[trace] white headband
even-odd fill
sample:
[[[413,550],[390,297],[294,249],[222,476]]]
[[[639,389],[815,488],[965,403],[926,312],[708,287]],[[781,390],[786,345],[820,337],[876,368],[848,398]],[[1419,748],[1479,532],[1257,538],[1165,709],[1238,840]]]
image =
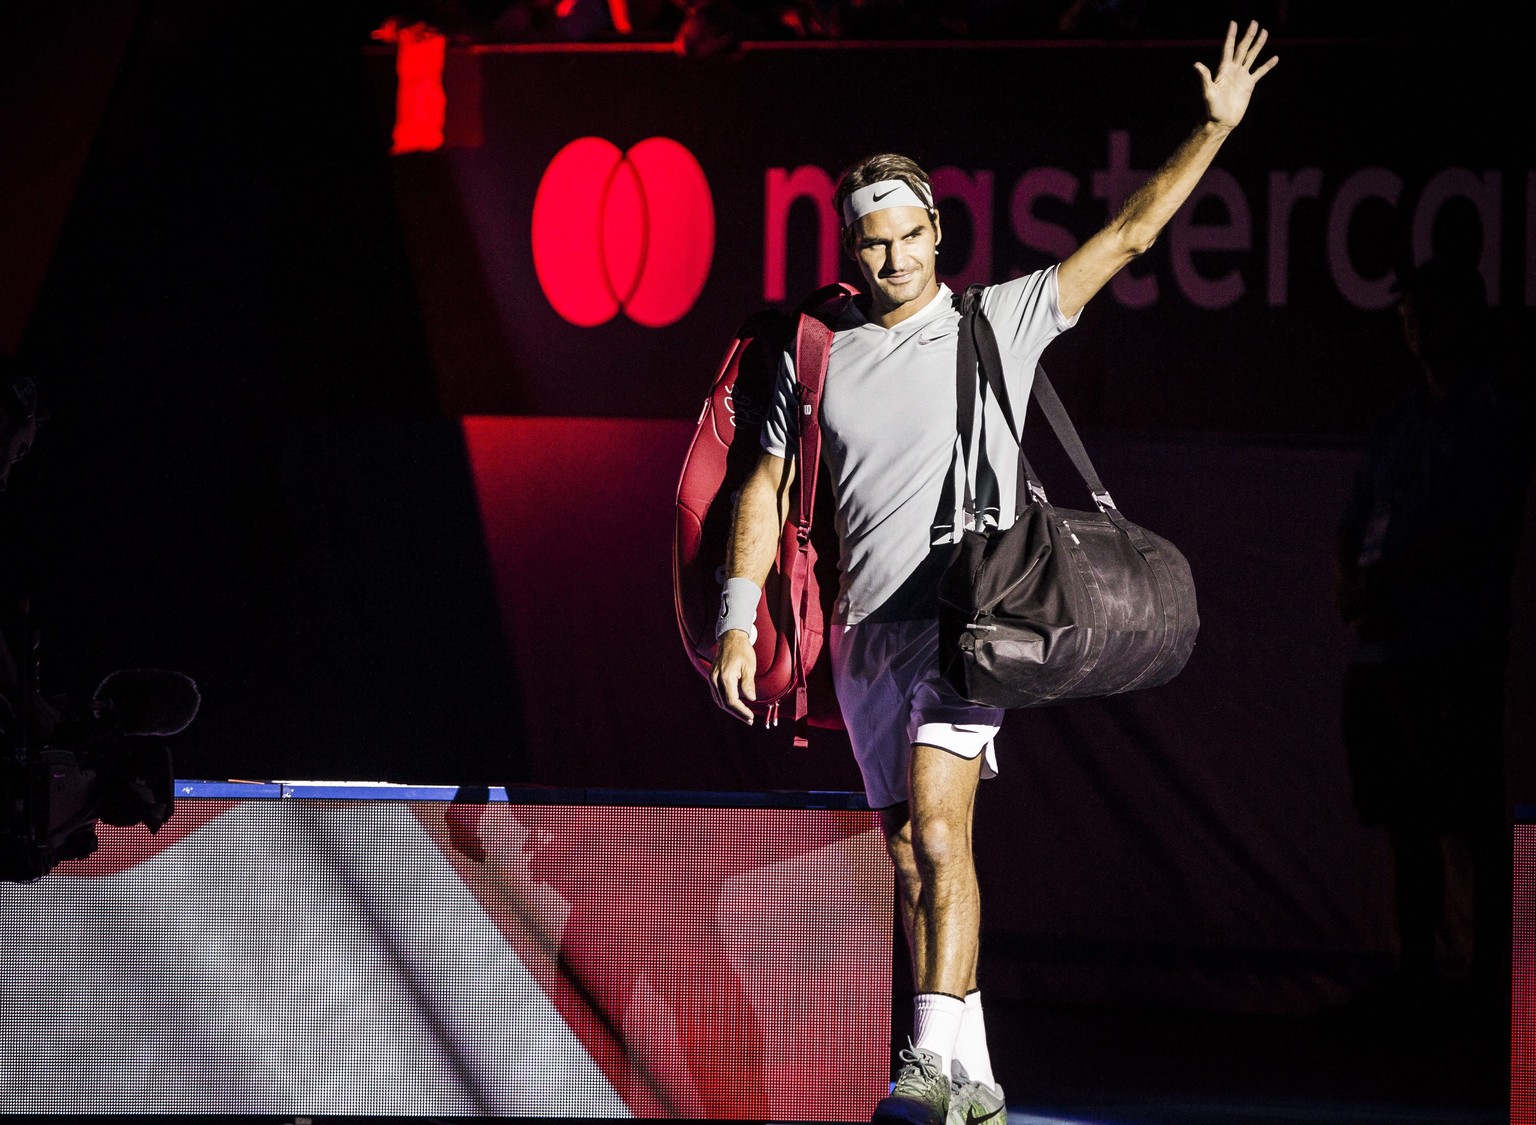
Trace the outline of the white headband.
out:
[[[931,210],[931,202],[923,199],[907,182],[897,179],[888,179],[854,190],[843,202],[843,226],[850,226],[863,216],[882,209],[903,206],[913,206]]]

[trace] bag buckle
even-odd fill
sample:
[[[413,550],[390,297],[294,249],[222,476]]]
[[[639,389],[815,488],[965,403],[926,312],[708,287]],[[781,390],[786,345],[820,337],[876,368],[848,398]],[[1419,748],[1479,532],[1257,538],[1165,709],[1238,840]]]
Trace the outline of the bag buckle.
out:
[[[1100,511],[1118,510],[1109,492],[1105,491],[1095,492],[1091,494],[1093,501]]]
[[[1040,483],[1032,479],[1026,479],[1027,491],[1032,502],[1040,504],[1044,504],[1048,503],[1045,491]]]

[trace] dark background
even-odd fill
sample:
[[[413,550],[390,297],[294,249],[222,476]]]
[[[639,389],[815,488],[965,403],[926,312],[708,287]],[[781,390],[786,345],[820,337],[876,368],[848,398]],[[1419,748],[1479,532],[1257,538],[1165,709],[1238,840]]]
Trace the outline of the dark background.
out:
[[[5,287],[0,345],[38,375],[52,421],[3,503],[10,589],[30,593],[46,689],[81,695],[114,666],[182,667],[206,688],[207,708],[178,745],[186,775],[375,777],[435,781],[524,777],[519,714],[458,428],[461,413],[688,419],[743,307],[756,300],[718,262],[744,259],[756,277],[755,216],[721,210],[717,274],[693,315],[658,333],[622,321],[566,336],[538,298],[513,336],[450,267],[473,248],[475,212],[504,201],[466,198],[464,184],[532,184],[538,150],[496,144],[496,107],[518,106],[499,135],[520,138],[552,116],[582,125],[691,97],[641,79],[668,58],[617,55],[600,63],[530,55],[485,69],[488,146],[483,152],[389,157],[389,50],[368,37],[392,8],[341,4],[293,18],[269,8],[175,2],[15,9],[3,67]],[[1162,436],[1189,433],[1298,446],[1356,444],[1405,373],[1394,312],[1349,310],[1298,250],[1287,308],[1267,309],[1256,275],[1238,308],[1204,315],[1168,296],[1138,312],[1101,299],[1049,357],[1080,427]],[[1408,178],[1451,164],[1503,171],[1506,195],[1518,202],[1530,164],[1530,134],[1496,111],[1517,103],[1496,35],[1339,15],[1335,27],[1391,36],[1366,43],[1317,37],[1327,19],[1305,8],[1291,19],[1311,36],[1272,44],[1287,55],[1223,157],[1257,194],[1265,168],[1389,165]],[[1102,43],[1131,90],[1101,79],[1035,110],[1046,122],[1081,108],[1089,125],[1031,133],[1031,145],[938,147],[946,132],[923,134],[934,160],[997,168],[998,195],[1031,162],[1087,171],[1103,162],[1103,138],[1157,66],[1177,76],[1200,46],[1148,52]],[[1528,217],[1505,208],[1502,299],[1492,322],[1505,375],[1521,407],[1529,400]],[[741,167],[751,177],[788,142],[787,162],[841,163],[796,105],[778,138],[755,136]],[[1153,90],[1170,101],[1153,135],[1132,134],[1137,167],[1173,145],[1193,109],[1164,72]],[[537,91],[578,65],[643,98]],[[991,72],[964,51],[933,51],[939,93],[961,90],[966,65]],[[1028,56],[1054,91],[1079,67],[1056,45]],[[444,240],[447,266],[408,255],[406,221]],[[850,61],[858,82],[889,60],[904,75],[923,64],[920,50]],[[1407,235],[1392,221],[1365,250],[1376,268]],[[695,123],[690,142],[728,153],[739,138]],[[706,71],[767,65],[752,56],[690,60]],[[782,62],[801,85],[827,52]],[[478,282],[526,289],[531,276]],[[696,377],[653,378],[690,363]],[[505,170],[509,156],[528,155],[531,168]],[[1316,214],[1297,221],[1316,244]],[[466,351],[472,333],[493,353]]]
[[[203,710],[174,746],[178,776],[692,788],[857,788],[850,761],[833,735],[803,753],[715,714],[674,645],[664,591],[665,555],[622,553],[667,543],[668,493],[695,404],[749,292],[716,294],[666,338],[698,348],[698,366],[674,385],[616,411],[583,406],[579,384],[525,383],[520,397],[489,398],[442,336],[444,296],[424,296],[408,238],[436,199],[439,226],[472,243],[472,223],[443,190],[449,159],[389,156],[388,59],[367,37],[389,11],[373,6],[256,7],[147,2],[12,9],[0,61],[0,346],[37,375],[50,420],[0,502],[0,593],[29,597],[45,690],[80,698],[115,667],[176,667],[199,681]],[[1040,1096],[1201,1078],[1327,1087],[1340,1071],[1308,1060],[1283,1076],[1293,1025],[1251,1021],[1318,1013],[1390,966],[1392,950],[1383,841],[1353,822],[1334,733],[1336,679],[1348,642],[1327,609],[1326,535],[1370,418],[1403,384],[1394,313],[1341,310],[1297,268],[1293,305],[1275,317],[1251,302],[1230,316],[1096,304],[1053,362],[1085,373],[1063,391],[1123,504],[1188,548],[1198,574],[1224,567],[1237,576],[1209,585],[1204,653],[1161,695],[1009,721],[1006,748],[1040,750],[980,797],[997,943],[986,950],[997,999],[1151,1005],[1168,1072],[1098,1074],[1079,1061],[1116,1036],[1113,1012],[1087,1021],[998,1025],[1070,1070],[1033,1079]],[[1230,149],[1238,169],[1322,164],[1501,167],[1509,194],[1526,197],[1532,147],[1506,30],[1444,16],[1416,29],[1352,20],[1369,44],[1315,36],[1289,50]],[[1361,1048],[1347,1023],[1324,1046],[1349,1063],[1354,1087],[1487,1106],[1503,1099],[1500,1027],[1480,1015],[1477,1038],[1438,1044],[1443,1081]],[[1527,411],[1532,311],[1522,302],[1532,226],[1506,225],[1504,304],[1494,312],[1504,376]],[[460,414],[507,415],[510,531],[485,525]],[[1148,94],[1104,80],[1074,88],[1069,65],[1035,124],[1079,109],[1093,121],[1084,153],[1061,148],[1039,160],[1069,166],[1102,158],[1100,109]],[[1510,804],[1532,798],[1528,550],[1509,737]],[[1127,413],[1111,381],[1156,355],[1186,371],[1169,394],[1136,390],[1144,410]],[[1171,148],[1190,107],[1169,106],[1165,134],[1133,137],[1138,158]],[[587,358],[629,354],[652,345],[616,323]],[[615,102],[656,59],[615,57]],[[464,324],[495,316],[487,296],[452,291]],[[965,68],[946,57],[939,96],[961,97]],[[1218,1029],[1184,1020],[1202,1008],[1234,1016]],[[487,542],[524,544],[509,572]],[[835,169],[843,156],[828,145],[806,157]],[[898,51],[904,71],[924,65],[923,51]],[[498,331],[495,347],[542,347]],[[580,442],[610,456],[597,472]],[[1169,479],[1191,502],[1151,487]],[[1045,856],[1023,874],[1013,856]]]
[[[205,706],[176,748],[181,776],[327,776],[483,780],[518,775],[515,714],[455,419],[440,417],[386,174],[387,134],[370,101],[360,53],[377,15],[339,5],[293,17],[272,9],[185,4],[55,5],[32,13],[8,46],[6,116],[28,148],[11,148],[6,180],[35,185],[44,213],[9,212],[14,287],[28,274],[37,288],[16,293],[9,346],[38,376],[52,420],[5,501],[8,567],[20,570],[39,635],[44,690],[82,695],[113,666],[181,668],[200,682]]]

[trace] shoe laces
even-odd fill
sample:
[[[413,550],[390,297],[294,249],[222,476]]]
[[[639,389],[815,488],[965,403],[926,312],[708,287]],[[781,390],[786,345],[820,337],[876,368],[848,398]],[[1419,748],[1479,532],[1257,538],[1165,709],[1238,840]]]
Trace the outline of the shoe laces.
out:
[[[940,1071],[929,1054],[912,1049],[901,1049],[898,1054],[899,1061],[904,1064],[898,1076],[893,1092],[898,1094],[916,1091],[927,1092],[937,1083],[948,1089],[949,1081]]]

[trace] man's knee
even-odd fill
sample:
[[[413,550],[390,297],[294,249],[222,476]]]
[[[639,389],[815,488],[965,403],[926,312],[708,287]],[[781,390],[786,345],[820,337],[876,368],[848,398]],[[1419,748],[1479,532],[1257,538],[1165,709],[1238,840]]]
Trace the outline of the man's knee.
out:
[[[914,862],[919,872],[928,873],[950,869],[958,865],[972,863],[969,828],[963,817],[944,811],[934,811],[912,819],[911,846]]]
[[[979,759],[966,759],[939,748],[918,744],[914,749],[910,830],[913,851],[919,868],[923,872],[942,870],[953,865],[971,863],[971,819],[975,791],[979,775]]]

